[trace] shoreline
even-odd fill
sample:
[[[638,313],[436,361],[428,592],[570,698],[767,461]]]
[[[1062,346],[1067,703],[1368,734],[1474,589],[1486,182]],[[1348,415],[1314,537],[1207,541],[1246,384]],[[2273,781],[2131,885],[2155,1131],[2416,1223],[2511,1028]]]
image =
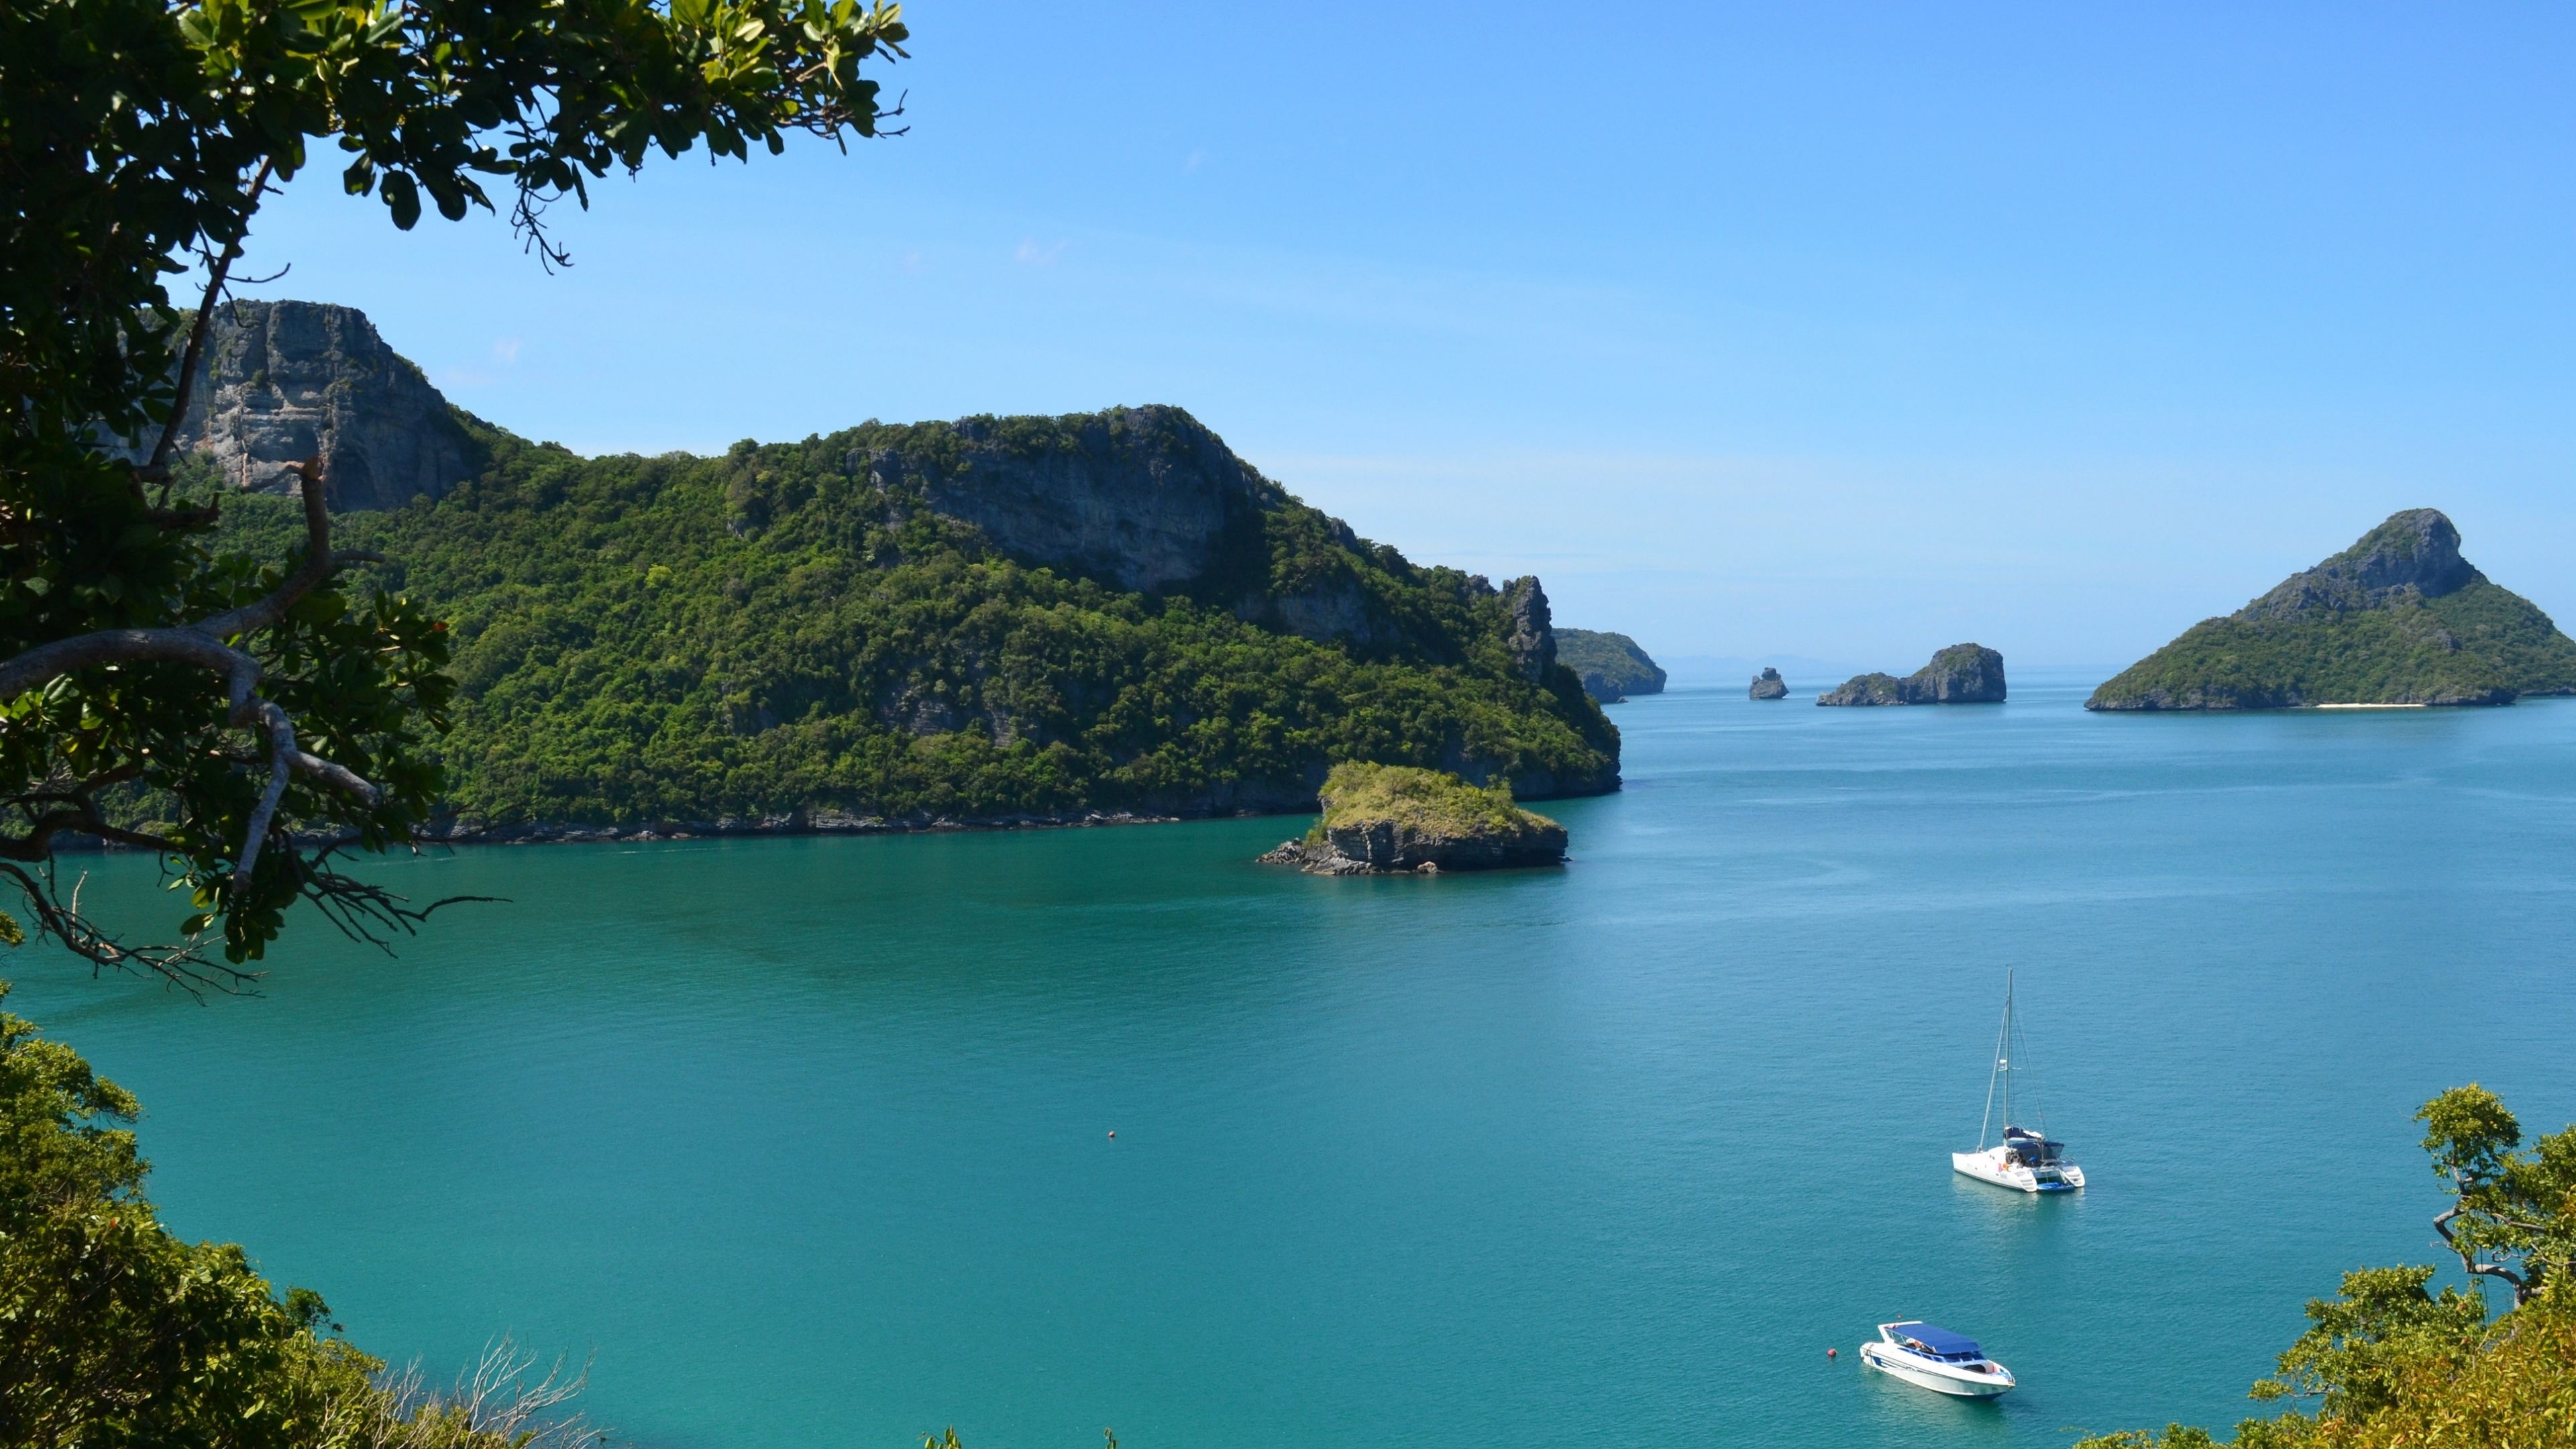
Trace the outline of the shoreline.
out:
[[[615,823],[531,822],[491,826],[463,826],[452,820],[435,822],[410,843],[413,847],[636,843],[688,840],[838,836],[872,836],[1090,828],[1308,816],[1319,814],[1320,804],[1311,797],[1303,802],[1170,812],[1112,809],[961,817],[852,815],[837,810],[801,811],[757,817],[720,817],[714,820]],[[57,850],[85,853],[152,853],[141,848],[103,841],[94,836],[66,832],[55,840]],[[1576,799],[1618,793],[1619,784],[1605,790],[1552,793],[1531,799]],[[319,837],[297,837],[299,845],[322,844]]]

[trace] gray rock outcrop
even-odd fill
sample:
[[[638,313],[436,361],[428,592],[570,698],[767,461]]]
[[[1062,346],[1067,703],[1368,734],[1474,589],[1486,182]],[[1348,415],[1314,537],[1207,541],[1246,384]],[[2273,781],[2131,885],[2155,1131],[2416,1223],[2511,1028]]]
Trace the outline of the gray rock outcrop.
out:
[[[879,488],[906,474],[917,480],[934,511],[980,529],[999,550],[1029,562],[1101,579],[1133,592],[1160,592],[1198,579],[1230,535],[1285,498],[1284,492],[1231,452],[1218,436],[1177,409],[1157,406],[1114,410],[1083,419],[1071,430],[1021,431],[1024,425],[1055,420],[968,418],[953,424],[957,447],[919,454],[881,447],[864,459]],[[1321,625],[1349,623],[1343,604],[1320,598],[1306,604]]]
[[[2003,702],[2007,695],[2002,656],[1997,651],[1972,643],[1963,643],[1938,651],[1924,668],[1902,679],[1878,671],[1857,676],[1831,691],[1817,696],[1818,706],[1872,706]]]
[[[1557,646],[1553,630],[1550,606],[1536,575],[1514,579],[1503,589],[1509,620],[1506,642],[1519,673],[1534,683],[1541,682],[1557,662]]]
[[[221,304],[209,326],[206,347],[179,437],[181,450],[207,456],[234,486],[250,491],[294,493],[301,481],[288,465],[319,454],[335,508],[390,510],[420,496],[437,497],[481,466],[480,450],[443,397],[414,364],[389,348],[363,313],[345,306],[297,301],[237,301]]]
[[[2387,607],[2408,600],[2438,598],[2484,580],[2484,576],[2460,555],[2460,533],[2441,511],[2427,508],[2397,512],[2347,550],[2285,580],[2232,616],[2239,621],[2292,618],[2323,612],[2350,612]]]
[[[1749,697],[1754,700],[1771,700],[1785,698],[1789,692],[1787,684],[1776,668],[1766,666],[1751,682]]]
[[[1380,820],[1329,829],[1322,845],[1294,838],[1257,858],[1259,863],[1296,865],[1309,873],[1331,875],[1429,873],[1537,867],[1563,864],[1569,837],[1562,825],[1539,818],[1529,827],[1512,834],[1492,833],[1464,836],[1422,832],[1397,821]]]

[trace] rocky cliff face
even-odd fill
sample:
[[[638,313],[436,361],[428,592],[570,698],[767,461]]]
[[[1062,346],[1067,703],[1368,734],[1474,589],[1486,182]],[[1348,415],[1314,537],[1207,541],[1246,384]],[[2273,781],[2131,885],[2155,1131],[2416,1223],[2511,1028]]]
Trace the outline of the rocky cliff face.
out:
[[[1881,672],[1858,676],[1817,698],[1819,706],[1870,706],[2004,702],[2007,693],[2001,654],[1971,642],[1938,651],[1924,668],[1901,680]]]
[[[1786,698],[1789,688],[1776,668],[1766,666],[1752,681],[1748,692],[1749,698],[1756,700],[1769,700]]]
[[[1536,576],[1525,576],[1509,582],[1503,590],[1509,619],[1506,643],[1522,676],[1534,683],[1541,682],[1557,662],[1557,645],[1553,629],[1550,605]]]
[[[2289,618],[2324,612],[2349,612],[2447,596],[2485,578],[2460,555],[2460,533],[2438,509],[2400,511],[2361,538],[2352,547],[2288,579],[2231,616],[2240,621]]]
[[[1025,428],[1028,419],[968,418],[954,424],[955,446],[917,452],[888,448],[871,453],[865,464],[881,489],[902,476],[917,480],[933,510],[977,527],[1002,551],[1026,561],[1102,579],[1139,593],[1163,591],[1198,579],[1234,531],[1286,496],[1230,451],[1216,435],[1173,407],[1117,409],[1080,420],[1074,430]],[[1315,601],[1316,613],[1332,615],[1332,601]]]
[[[222,304],[215,316],[180,438],[183,450],[207,456],[233,485],[248,491],[293,492],[300,484],[287,465],[319,454],[338,509],[390,509],[419,496],[437,497],[480,467],[478,449],[445,400],[416,367],[387,346],[364,315],[352,308],[320,303],[241,301]]]

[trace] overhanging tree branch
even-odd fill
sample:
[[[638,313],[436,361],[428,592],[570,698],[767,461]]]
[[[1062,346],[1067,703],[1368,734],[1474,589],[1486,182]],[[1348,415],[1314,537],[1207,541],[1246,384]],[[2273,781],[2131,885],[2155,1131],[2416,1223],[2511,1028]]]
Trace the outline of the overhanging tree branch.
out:
[[[253,655],[227,642],[278,623],[296,603],[332,576],[342,561],[332,555],[324,473],[318,457],[291,466],[299,474],[307,535],[306,557],[283,582],[255,601],[190,623],[166,628],[101,630],[33,647],[0,664],[0,698],[13,697],[77,669],[158,662],[203,668],[225,680],[229,725],[260,730],[268,737],[271,771],[254,810],[233,872],[236,884],[246,884],[252,877],[291,773],[302,773],[373,806],[382,796],[377,787],[345,767],[299,749],[287,711],[256,693],[264,668]],[[92,810],[43,834],[80,826],[96,815]]]

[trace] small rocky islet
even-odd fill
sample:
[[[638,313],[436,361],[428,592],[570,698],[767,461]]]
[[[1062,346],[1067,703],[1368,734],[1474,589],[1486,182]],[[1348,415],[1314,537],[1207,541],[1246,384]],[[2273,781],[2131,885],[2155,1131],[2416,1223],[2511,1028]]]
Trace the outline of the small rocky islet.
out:
[[[2393,514],[2349,548],[2288,579],[2230,616],[2207,619],[2097,688],[2085,708],[2098,711],[2222,711],[2311,707],[2502,705],[2522,695],[2576,695],[2576,644],[2531,602],[2492,582],[2461,555],[2459,530],[2440,510],[2419,507]]]
[[[1879,671],[1860,675],[1817,697],[1818,706],[1879,706],[1979,703],[2001,703],[2007,698],[2003,658],[1999,652],[1972,642],[1950,646],[1937,652],[1926,666],[1903,679]]]
[[[1787,683],[1775,667],[1766,666],[1752,679],[1748,693],[1749,698],[1755,700],[1773,700],[1786,698],[1789,692]]]
[[[1562,865],[1569,836],[1561,824],[1518,807],[1507,782],[1478,785],[1446,772],[1414,767],[1348,763],[1333,768],[1318,793],[1322,812],[1313,830],[1258,857],[1260,863],[1298,866],[1309,873],[1334,875],[1424,873]]]

